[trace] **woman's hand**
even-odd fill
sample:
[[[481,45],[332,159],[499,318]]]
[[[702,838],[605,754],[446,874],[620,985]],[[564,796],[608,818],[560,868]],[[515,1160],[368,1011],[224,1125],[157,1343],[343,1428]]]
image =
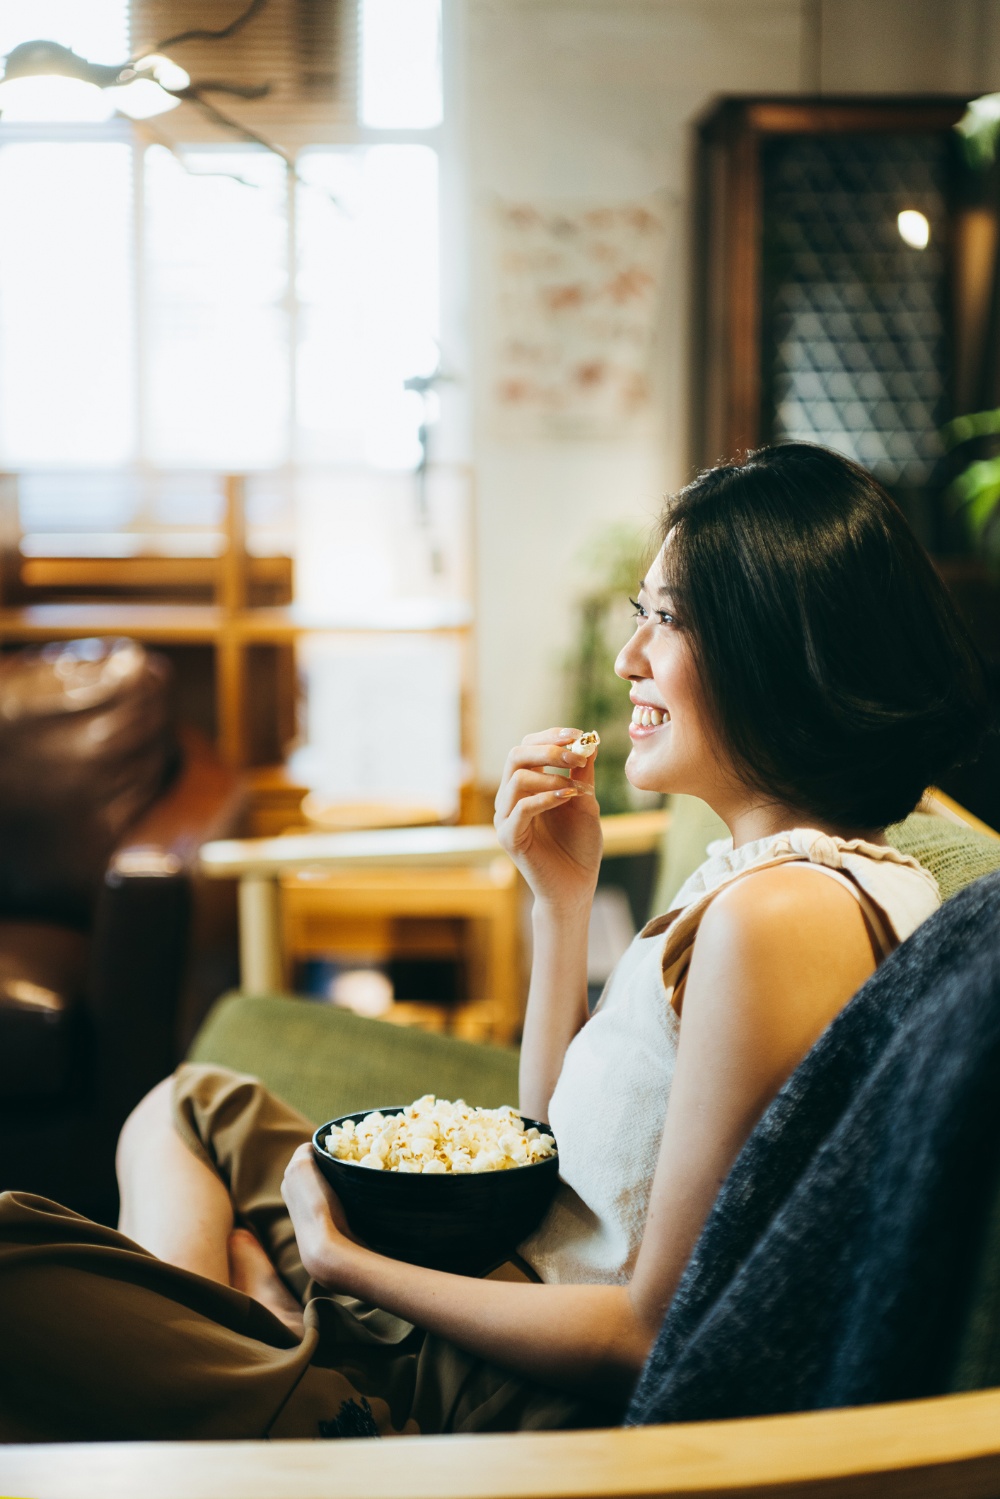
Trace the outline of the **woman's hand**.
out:
[[[284,1173],[281,1192],[291,1218],[303,1266],[314,1280],[331,1291],[350,1292],[349,1268],[356,1259],[361,1242],[350,1230],[341,1203],[320,1172],[313,1157],[311,1144],[305,1143],[296,1149]]]
[[[538,902],[553,911],[575,911],[588,906],[595,888],[603,845],[594,786],[594,759],[568,753],[568,746],[579,735],[578,729],[551,729],[527,736],[509,753],[495,804],[494,822],[500,842],[523,875]],[[545,766],[570,768],[571,779],[544,773]]]

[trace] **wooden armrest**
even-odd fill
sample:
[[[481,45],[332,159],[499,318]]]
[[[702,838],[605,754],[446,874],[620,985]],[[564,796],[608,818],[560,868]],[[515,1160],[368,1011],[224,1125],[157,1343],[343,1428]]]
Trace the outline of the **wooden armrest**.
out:
[[[502,854],[492,825],[381,828],[348,833],[307,833],[248,840],[227,840],[208,843],[201,850],[202,871],[211,878],[258,877],[273,878],[285,873],[339,867],[362,868],[488,864]],[[606,817],[601,820],[606,856],[645,852],[656,848],[667,824],[668,815],[664,810]]]
[[[211,878],[257,877],[270,878],[297,871],[347,866],[359,868],[444,865],[488,864],[502,854],[492,825],[377,829],[348,833],[306,833],[259,839],[214,841],[201,849],[202,871]]]
[[[665,809],[610,815],[601,818],[605,857],[613,857],[654,852],[659,849],[670,819],[669,810]]]
[[[489,1436],[404,1438],[392,1440],[47,1444],[0,1447],[0,1492],[70,1499],[232,1499],[498,1499],[650,1499],[654,1496],[771,1496],[775,1499],[873,1499],[993,1499],[1000,1490],[1000,1391],[992,1390],[899,1404],[748,1420],[645,1428]]]
[[[936,788],[932,787],[925,792],[918,806],[918,811],[937,816],[956,825],[969,828],[991,838],[1000,840],[1000,834],[988,824],[977,817],[948,795]]]

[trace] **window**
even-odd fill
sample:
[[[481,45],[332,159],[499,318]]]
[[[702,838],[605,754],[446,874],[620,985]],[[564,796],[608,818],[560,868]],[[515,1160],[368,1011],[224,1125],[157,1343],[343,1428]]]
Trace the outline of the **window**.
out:
[[[144,340],[145,458],[158,466],[254,468],[279,466],[289,460],[290,360],[287,171],[279,156],[256,149],[186,150],[183,165],[165,148],[153,145],[143,155],[145,226],[144,296],[147,324]]]
[[[360,0],[361,111],[370,138],[361,144],[298,145],[291,163],[259,147],[240,144],[151,144],[128,123],[0,126],[0,192],[5,209],[0,255],[0,467],[22,470],[120,467],[260,469],[319,464],[411,471],[420,463],[424,399],[404,382],[433,373],[438,359],[438,159],[435,130],[441,119],[440,0]],[[130,55],[123,0],[9,0],[0,29],[0,47],[47,35],[98,61]]]
[[[0,465],[15,468],[65,464],[127,464],[135,454],[134,263],[132,253],[132,149],[126,142],[26,141],[0,146],[0,201],[4,206],[0,265]]]
[[[205,139],[190,105],[161,118],[152,133],[123,120],[0,123],[0,469],[16,470],[25,552],[122,554],[143,542],[190,556],[214,548],[222,509],[218,472],[250,472],[251,546],[264,551],[277,540],[294,550],[297,602],[334,625],[377,622],[412,630],[467,620],[468,565],[461,478],[452,470],[420,474],[425,428],[436,398],[405,383],[434,375],[439,361],[439,149],[443,124],[440,0],[358,0],[358,115],[314,140],[304,122],[279,132],[290,159],[238,140]],[[455,636],[375,640],[318,633],[300,653],[309,706],[304,771],[332,795],[401,795],[448,805],[459,785],[462,646]],[[130,51],[127,0],[6,0],[0,11],[0,51],[29,39],[50,38],[97,62],[125,61]],[[395,713],[421,724],[420,747],[401,767],[371,712],[373,679],[392,682]],[[269,36],[281,31],[281,0],[270,0]]]
[[[418,435],[423,413],[422,397],[405,387],[405,380],[432,374],[437,363],[438,315],[437,153],[423,145],[387,145],[338,150],[312,149],[301,156],[296,218],[300,241],[296,289],[300,325],[297,347],[298,435],[300,457],[306,462],[344,462],[386,469],[413,469],[421,458]]]
[[[440,0],[362,0],[361,33],[361,122],[377,128],[427,129],[442,123]]]

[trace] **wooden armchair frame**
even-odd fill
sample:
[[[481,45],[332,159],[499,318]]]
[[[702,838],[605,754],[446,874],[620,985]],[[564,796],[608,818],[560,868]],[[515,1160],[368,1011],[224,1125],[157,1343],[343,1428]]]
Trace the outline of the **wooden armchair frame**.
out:
[[[0,1493],[45,1499],[338,1499],[681,1499],[732,1499],[748,1495],[767,1499],[992,1499],[1000,1493],[1000,1389],[900,1404],[748,1420],[626,1429],[368,1441],[43,1444],[0,1447]]]

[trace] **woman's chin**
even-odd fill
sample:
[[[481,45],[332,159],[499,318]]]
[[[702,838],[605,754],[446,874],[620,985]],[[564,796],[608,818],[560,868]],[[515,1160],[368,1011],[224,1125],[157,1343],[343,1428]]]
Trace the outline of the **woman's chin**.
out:
[[[669,779],[662,767],[658,767],[633,745],[624,767],[626,778],[634,788],[641,791],[661,793],[669,791],[674,788],[666,783]]]

